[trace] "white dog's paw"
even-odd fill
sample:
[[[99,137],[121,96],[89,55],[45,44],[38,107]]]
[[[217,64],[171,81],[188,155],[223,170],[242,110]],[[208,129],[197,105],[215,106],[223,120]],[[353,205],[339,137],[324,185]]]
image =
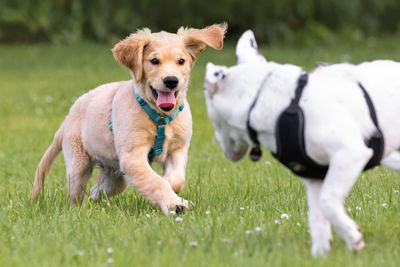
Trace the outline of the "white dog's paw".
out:
[[[163,213],[167,216],[171,213],[169,212],[174,212],[178,214],[181,214],[190,209],[189,201],[176,196],[171,200],[169,201],[165,201],[159,205]],[[193,208],[194,206],[192,202],[190,202],[191,204]]]
[[[362,239],[357,240],[359,241],[353,244],[353,249],[356,251],[361,251],[365,246],[365,244],[362,237],[360,238]]]
[[[350,230],[345,238],[344,238],[347,245],[350,250],[360,251],[364,248],[365,244],[363,240],[363,237],[358,224],[354,223],[355,225],[351,232]]]
[[[323,256],[324,255],[330,250],[332,241],[332,238],[320,238],[318,239],[314,239],[312,243],[312,245],[311,252],[313,257]]]
[[[360,251],[364,248],[365,244],[363,240],[363,237],[358,224],[356,224],[356,228],[355,231],[353,231],[348,240],[346,240],[348,246],[350,250]]]

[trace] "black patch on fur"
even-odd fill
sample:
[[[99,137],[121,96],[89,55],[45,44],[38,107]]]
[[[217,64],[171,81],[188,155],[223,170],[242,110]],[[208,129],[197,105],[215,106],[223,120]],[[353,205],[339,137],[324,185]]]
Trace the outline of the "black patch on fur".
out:
[[[254,40],[255,39],[250,39],[250,46],[255,49],[257,49],[257,46]]]

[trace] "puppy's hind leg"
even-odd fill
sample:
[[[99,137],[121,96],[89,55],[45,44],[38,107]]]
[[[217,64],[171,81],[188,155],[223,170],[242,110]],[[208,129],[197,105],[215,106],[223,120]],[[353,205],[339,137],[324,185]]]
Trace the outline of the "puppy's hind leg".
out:
[[[317,256],[322,255],[326,252],[330,250],[330,245],[332,241],[332,237],[331,228],[330,222],[325,218],[321,211],[319,202],[321,187],[322,189],[322,181],[313,179],[303,179],[302,180],[306,187],[307,191],[307,197],[309,209],[308,216],[309,225],[312,242],[312,247],[311,251],[313,256]]]
[[[354,144],[350,145],[347,149],[342,148],[332,155],[329,165],[329,169],[322,186],[320,194],[320,206],[323,214],[332,224],[337,232],[345,241],[349,249],[361,250],[364,246],[362,235],[357,224],[346,214],[344,206],[344,201],[347,196],[354,185],[358,177],[372,155],[373,151],[361,143],[358,146]]]
[[[122,173],[118,170],[112,169],[114,168],[103,167],[101,171],[100,176],[97,183],[91,188],[90,192],[90,196],[92,200],[98,201],[102,196],[103,192],[105,192],[108,198],[112,197],[123,192],[127,188],[128,184],[123,177]]]
[[[71,203],[71,206],[77,203],[81,203],[84,193],[85,193],[86,185],[92,173],[93,167],[93,163],[89,155],[84,149],[80,138],[76,136],[70,136],[63,140],[63,151],[66,164],[67,185]]]

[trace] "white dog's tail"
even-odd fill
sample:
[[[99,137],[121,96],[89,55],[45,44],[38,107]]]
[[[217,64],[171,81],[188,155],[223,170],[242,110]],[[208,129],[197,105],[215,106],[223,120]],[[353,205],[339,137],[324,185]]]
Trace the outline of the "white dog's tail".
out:
[[[60,152],[62,148],[63,127],[62,124],[55,134],[52,144],[48,148],[42,157],[37,168],[31,196],[31,204],[34,199],[39,193],[43,187],[44,181],[51,168],[54,161]]]

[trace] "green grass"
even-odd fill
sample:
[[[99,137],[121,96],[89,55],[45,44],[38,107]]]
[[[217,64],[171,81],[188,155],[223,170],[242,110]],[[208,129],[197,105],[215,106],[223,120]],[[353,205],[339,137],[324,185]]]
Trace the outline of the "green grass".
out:
[[[83,207],[69,207],[63,159],[59,157],[46,182],[45,189],[36,206],[29,206],[29,198],[34,171],[42,154],[50,143],[53,135],[75,99],[90,89],[106,82],[129,79],[128,73],[113,60],[109,46],[87,43],[69,47],[45,45],[23,46],[0,46],[0,182],[0,266],[112,266],[371,266],[397,266],[400,261],[400,192],[399,174],[380,168],[364,173],[346,202],[346,207],[351,209],[350,214],[361,225],[366,243],[366,249],[358,254],[348,251],[343,241],[335,234],[331,253],[324,258],[313,259],[310,254],[310,238],[308,233],[305,191],[301,181],[275,161],[267,152],[259,163],[252,163],[247,159],[235,164],[226,160],[213,136],[212,125],[206,114],[202,85],[206,62],[211,60],[218,64],[235,64],[234,46],[228,46],[222,51],[216,52],[209,49],[201,55],[193,71],[188,96],[193,115],[194,126],[187,170],[186,186],[181,195],[197,204],[194,210],[182,216],[183,221],[177,223],[176,216],[165,217],[158,209],[153,207],[131,188],[108,202],[96,204],[89,203]],[[300,65],[311,70],[314,61],[338,62],[346,60],[356,63],[377,58],[389,58],[400,61],[399,39],[373,40],[364,43],[317,46],[302,48],[279,46],[265,47],[262,51],[270,60]],[[283,212],[290,215],[288,220],[279,218]],[[262,227],[260,232],[253,231],[257,227]],[[91,179],[89,186],[93,185],[95,179]],[[191,246],[191,242],[197,242],[197,246]],[[112,247],[112,254],[106,251]]]

